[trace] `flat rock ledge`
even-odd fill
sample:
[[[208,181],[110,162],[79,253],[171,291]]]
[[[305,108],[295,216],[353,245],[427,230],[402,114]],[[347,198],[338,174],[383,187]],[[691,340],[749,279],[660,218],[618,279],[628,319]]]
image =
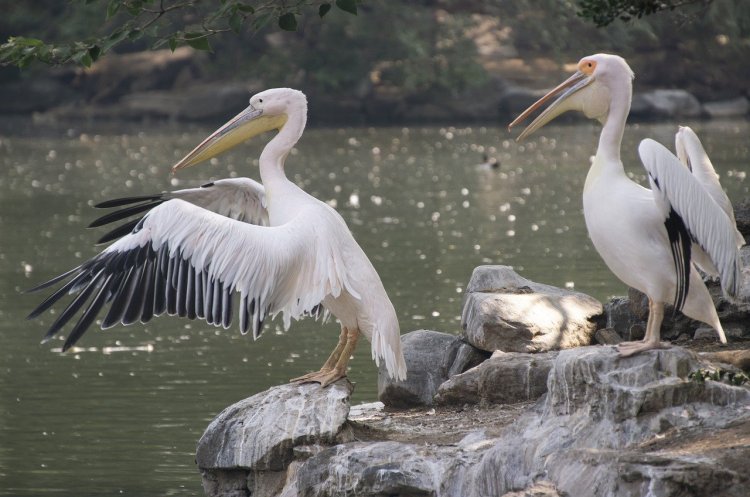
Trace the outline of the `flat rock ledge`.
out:
[[[485,403],[427,407],[392,412],[380,402],[349,408],[350,385],[344,380],[325,390],[316,385],[288,385],[270,389],[228,408],[212,422],[198,446],[198,462],[207,496],[246,497],[391,496],[504,497],[621,496],[696,497],[700,496],[737,497],[745,495],[750,481],[750,389],[707,380],[701,382],[687,378],[691,371],[713,367],[706,359],[678,346],[621,359],[612,346],[589,346],[555,352],[535,354],[498,354],[463,373],[480,377],[484,368],[500,368],[503,361],[516,364],[517,374],[506,376],[506,383],[547,368],[545,392],[535,399],[505,404],[481,386],[475,389],[477,397],[486,396]]]

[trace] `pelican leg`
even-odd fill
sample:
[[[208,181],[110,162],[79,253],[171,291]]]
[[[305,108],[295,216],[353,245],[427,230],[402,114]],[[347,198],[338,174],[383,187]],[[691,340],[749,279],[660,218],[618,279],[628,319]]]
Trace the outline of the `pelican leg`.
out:
[[[668,348],[669,344],[660,342],[660,330],[664,314],[664,304],[661,302],[656,302],[649,298],[649,315],[647,324],[645,338],[641,341],[625,342],[619,343],[617,347],[621,357],[628,357],[647,350],[663,348]]]
[[[342,325],[338,343],[320,370],[316,372],[312,372],[290,380],[290,382],[320,382],[322,386],[326,386],[318,379],[328,375],[333,371],[340,360],[349,340],[349,331]],[[356,336],[354,340],[356,347]],[[351,350],[348,354],[351,355]]]

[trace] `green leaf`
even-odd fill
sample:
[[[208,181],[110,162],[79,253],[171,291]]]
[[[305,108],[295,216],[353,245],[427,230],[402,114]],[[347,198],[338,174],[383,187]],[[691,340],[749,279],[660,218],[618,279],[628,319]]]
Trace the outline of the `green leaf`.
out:
[[[357,9],[356,0],[336,0],[336,6],[340,9],[344,11],[352,14],[357,16]]]
[[[236,11],[229,17],[229,25],[232,30],[236,33],[240,33],[242,27],[243,19],[241,15]]]
[[[256,16],[253,23],[254,30],[259,31],[268,24],[273,17],[273,15],[269,13]]]
[[[168,41],[169,47],[172,52],[174,52],[177,47],[178,43],[177,39],[173,36],[174,37],[170,37]]]
[[[41,46],[45,44],[41,40],[33,38],[19,37],[13,37],[9,39],[9,42],[13,43],[19,46],[32,47]]]
[[[126,9],[131,16],[136,17],[141,14],[142,8],[140,4],[134,3],[127,3],[125,4],[124,4]]]
[[[185,33],[185,41],[188,45],[197,50],[210,51],[211,49],[210,45],[205,33],[195,32]]]
[[[320,18],[322,18],[330,11],[332,7],[330,3],[324,3],[319,6],[319,11],[318,13]]]
[[[296,31],[297,27],[297,22],[296,18],[294,14],[289,12],[280,16],[278,20],[278,24],[281,29],[288,31]]]
[[[118,30],[114,32],[108,37],[106,42],[102,46],[102,51],[106,53],[107,52],[116,45],[123,41],[128,35],[129,30],[124,28]]]
[[[92,61],[93,62],[94,62],[98,59],[101,54],[101,49],[99,46],[95,45],[88,49],[88,54]]]
[[[119,10],[122,4],[120,0],[110,0],[110,1],[107,7],[106,18],[108,20],[115,16]]]
[[[72,60],[86,67],[90,67],[92,60],[87,50],[82,50],[77,52],[72,56]]]
[[[255,13],[255,9],[251,5],[241,4],[237,4],[237,9],[242,12],[245,13],[249,14],[253,14]]]

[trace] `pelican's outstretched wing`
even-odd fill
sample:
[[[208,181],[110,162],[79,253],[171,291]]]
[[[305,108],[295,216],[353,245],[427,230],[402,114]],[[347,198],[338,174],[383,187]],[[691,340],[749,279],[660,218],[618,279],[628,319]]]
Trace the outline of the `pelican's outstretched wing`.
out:
[[[51,326],[45,338],[50,339],[83,308],[79,319],[70,332],[64,345],[64,350],[75,344],[104,308],[109,307],[101,325],[105,328],[121,323],[146,322],[162,313],[204,319],[210,324],[230,326],[233,313],[238,311],[241,331],[253,330],[254,337],[259,336],[264,319],[283,311],[285,327],[294,318],[313,312],[327,295],[337,296],[349,285],[341,250],[341,238],[351,236],[343,223],[324,205],[311,204],[287,224],[275,227],[262,227],[231,219],[179,199],[174,199],[156,206],[139,221],[131,233],[121,238],[90,260],[68,272],[36,287],[33,291],[67,280],[60,288],[38,306],[28,317],[33,318],[49,308],[66,294],[75,294],[73,299]],[[233,298],[235,291],[239,296],[239,309],[233,312]]]
[[[639,146],[639,155],[647,171],[656,203],[662,210],[673,251],[678,278],[677,293],[674,306],[679,310],[687,295],[690,270],[690,255],[692,242],[696,243],[713,263],[720,277],[722,288],[730,298],[738,294],[740,282],[741,262],[735,236],[736,228],[724,211],[713,199],[696,179],[669,150],[651,139],[644,139]]]
[[[119,198],[96,204],[96,208],[110,208],[128,206],[94,220],[88,227],[98,227],[144,213],[171,199],[180,199],[230,218],[245,222],[262,226],[269,226],[265,200],[265,189],[261,184],[249,178],[234,178],[214,181],[197,188],[184,189],[152,195]],[[135,218],[114,229],[101,237],[97,244],[107,243],[128,234],[140,222],[141,218]]]
[[[744,236],[736,229],[736,223],[733,208],[731,202],[722,188],[714,168],[699,138],[691,128],[681,125],[675,136],[675,145],[677,156],[682,163],[686,165],[696,179],[711,197],[722,209],[726,214],[734,227],[736,241],[738,249],[745,244]]]

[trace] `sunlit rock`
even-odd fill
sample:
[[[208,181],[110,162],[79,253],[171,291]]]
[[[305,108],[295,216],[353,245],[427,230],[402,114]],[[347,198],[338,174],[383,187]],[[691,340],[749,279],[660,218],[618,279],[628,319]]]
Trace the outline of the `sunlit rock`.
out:
[[[432,404],[434,396],[440,384],[452,376],[461,373],[486,359],[488,354],[475,348],[454,335],[426,330],[416,330],[401,336],[404,356],[407,367],[407,378],[403,381],[392,380],[386,373],[381,365],[378,377],[378,398],[387,406],[401,408]]]
[[[434,402],[439,405],[451,404],[502,403],[513,403],[536,399],[547,391],[547,377],[558,352],[552,352],[535,354],[523,353],[507,353],[497,350],[487,360],[461,374],[452,377],[439,386]]]
[[[333,444],[346,421],[349,410],[352,386],[345,378],[326,388],[314,383],[281,385],[255,395],[226,408],[211,422],[198,443],[196,461],[203,474],[204,488],[209,496],[228,495],[221,489],[233,489],[243,484],[236,479],[247,480],[249,474],[256,478],[272,478],[274,472],[285,471],[295,457],[294,447],[313,443],[322,444]],[[286,479],[284,475],[276,475],[277,478]]]
[[[596,321],[603,312],[603,307],[596,299],[581,293],[533,282],[520,276],[508,266],[478,266],[474,271],[466,290],[462,318],[463,335],[470,344],[485,351],[502,350],[508,352],[538,352],[576,347],[590,344],[597,325]]]
[[[750,350],[746,349],[741,349],[737,350],[712,352],[703,352],[698,355],[703,359],[716,363],[720,363],[729,365],[750,373]]]
[[[564,497],[569,494],[559,494],[554,484],[546,481],[540,481],[523,490],[509,492],[500,497]]]
[[[549,375],[547,396],[533,410],[522,417],[484,454],[481,463],[471,467],[469,478],[476,478],[475,495],[500,495],[513,490],[527,488],[541,477],[552,482],[560,492],[579,497],[614,495],[625,497],[649,495],[669,496],[742,495],[748,479],[750,448],[747,437],[750,432],[750,389],[710,381],[700,382],[688,379],[688,373],[704,366],[694,354],[678,347],[644,353],[630,358],[621,358],[613,347],[584,347],[560,352]]]

